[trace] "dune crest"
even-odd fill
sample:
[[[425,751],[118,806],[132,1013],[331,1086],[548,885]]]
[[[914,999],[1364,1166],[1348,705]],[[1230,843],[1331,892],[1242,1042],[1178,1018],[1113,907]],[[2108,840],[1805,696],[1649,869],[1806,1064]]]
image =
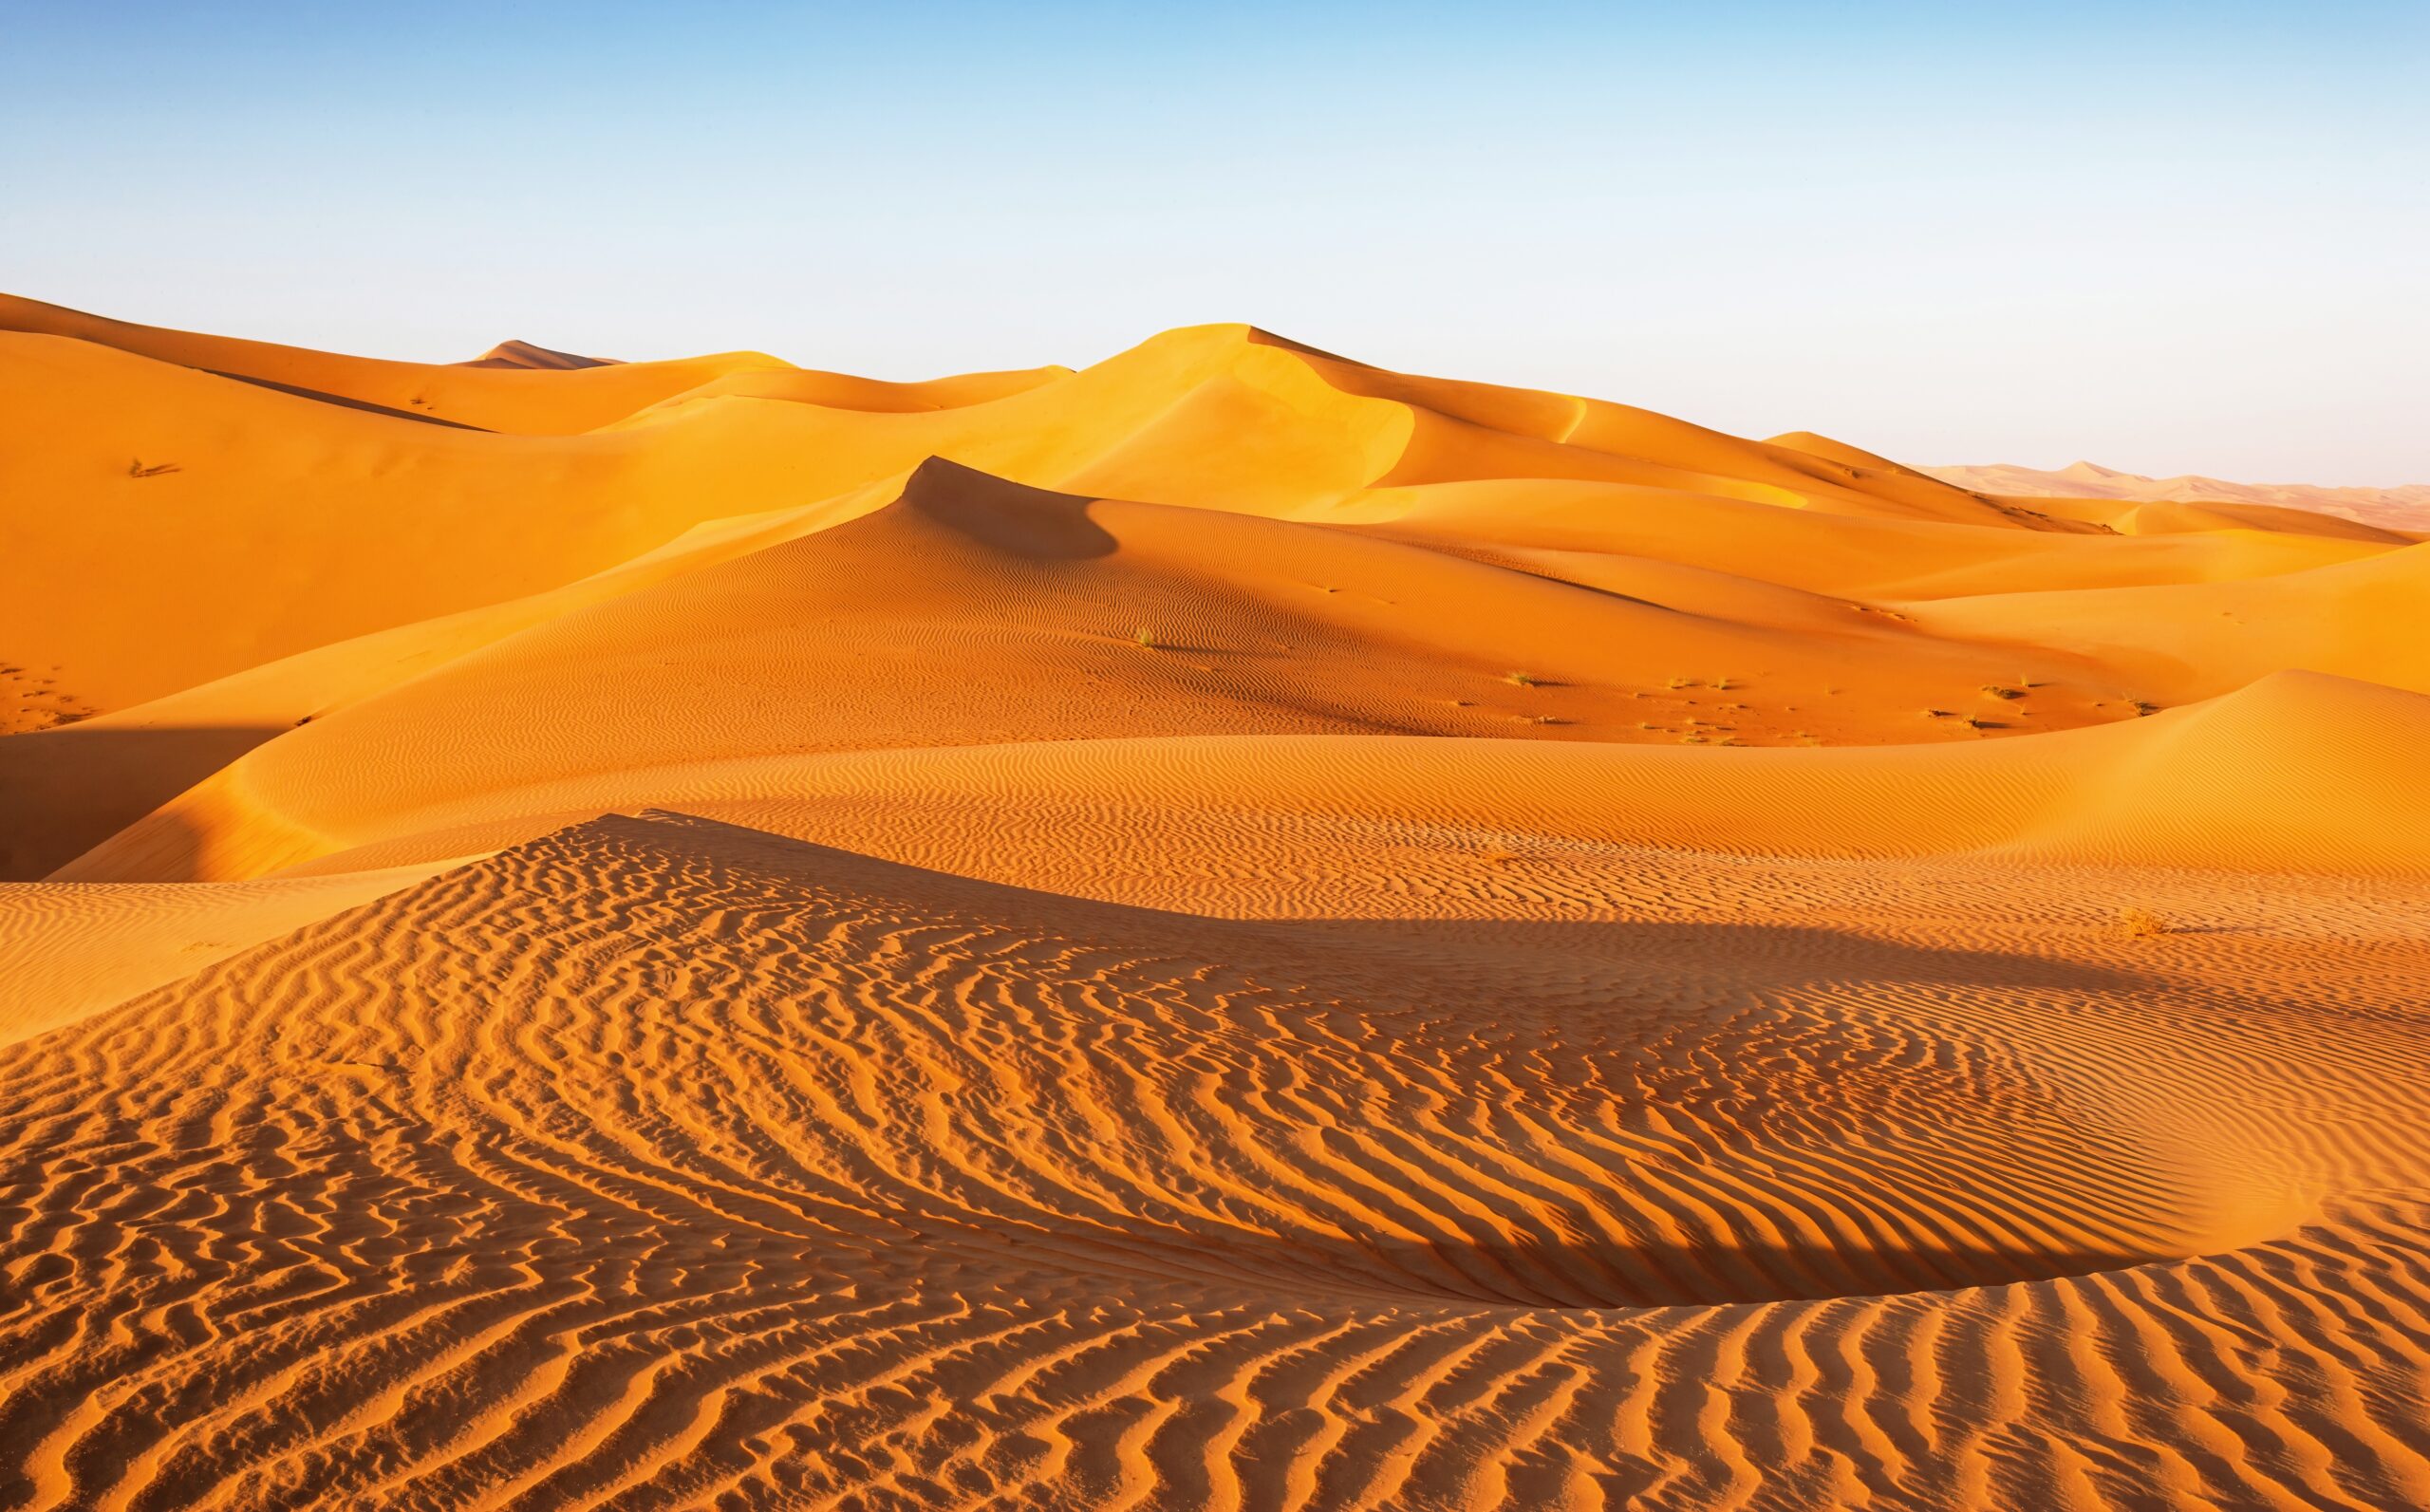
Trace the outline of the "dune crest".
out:
[[[541,346],[516,339],[510,339],[492,347],[480,357],[459,364],[465,366],[568,370],[615,364],[617,360],[585,356]]]
[[[1751,440],[1619,402],[1395,373],[1243,324],[1178,328],[1092,364],[878,381],[744,354],[620,364],[511,341],[461,364],[402,364],[131,325],[12,298],[0,323],[0,1505],[32,1507],[2214,1508],[2430,1505],[2430,667],[2418,634],[2430,545],[2354,501],[2178,492],[2084,466],[2033,490],[2007,471],[1920,470],[1811,432]]]
[[[2107,517],[2136,531],[2220,528],[2232,521],[2271,522],[2271,528],[2332,530],[2338,520],[2418,537],[2430,532],[2430,483],[2385,488],[2333,487],[2301,484],[2246,484],[2191,474],[2162,479],[2127,473],[2082,460],[2052,472],[2006,464],[1931,467],[1922,472],[1956,486],[1998,495],[2029,495],[2054,499],[2120,501],[2130,507],[2110,512]],[[2209,520],[2209,525],[2181,526],[2186,520]],[[2154,510],[2138,507],[2150,504],[2177,507]]]

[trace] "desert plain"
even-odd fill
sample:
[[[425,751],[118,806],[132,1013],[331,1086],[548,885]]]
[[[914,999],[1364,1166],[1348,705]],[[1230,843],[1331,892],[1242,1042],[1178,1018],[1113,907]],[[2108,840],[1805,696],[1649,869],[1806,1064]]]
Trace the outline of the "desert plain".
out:
[[[2141,489],[2104,470],[1925,472],[1811,433],[1748,440],[1619,403],[1392,372],[1242,325],[1174,329],[1097,364],[882,383],[747,353],[614,364],[514,342],[453,366],[391,362],[148,327],[13,299],[0,308],[0,1506],[32,1508],[2403,1508],[2430,1503],[2430,524],[2414,500]]]

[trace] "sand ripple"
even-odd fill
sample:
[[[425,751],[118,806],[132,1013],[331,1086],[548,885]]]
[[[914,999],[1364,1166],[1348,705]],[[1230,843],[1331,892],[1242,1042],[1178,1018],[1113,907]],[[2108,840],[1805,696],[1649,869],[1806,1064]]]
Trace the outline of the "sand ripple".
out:
[[[2347,1019],[2337,1055],[2289,1046],[2303,1011],[2256,1001],[2216,1055],[2305,1094],[2277,1119],[2184,1101],[2234,1068],[2178,1058],[2132,977],[2093,962],[1790,927],[1587,924],[1497,945],[1491,926],[1229,922],[1025,892],[673,814],[578,825],[323,921],[7,1055],[0,1430],[11,1504],[122,1506],[845,1504],[1448,1505],[2027,1504],[2064,1487],[2102,1503],[2393,1506],[2430,1493],[2430,1319],[2421,1194],[2352,1183],[2419,1151],[2353,1151],[2340,1126],[2423,1050],[2409,1023]]]

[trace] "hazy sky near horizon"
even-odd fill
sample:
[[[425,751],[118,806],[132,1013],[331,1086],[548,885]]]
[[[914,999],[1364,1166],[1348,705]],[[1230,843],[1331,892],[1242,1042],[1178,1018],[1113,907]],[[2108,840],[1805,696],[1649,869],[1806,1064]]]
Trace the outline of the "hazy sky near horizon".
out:
[[[628,359],[739,347],[880,377],[1099,359],[1168,326],[1239,319],[1386,366],[1606,396],[1748,435],[1812,428],[1914,463],[2098,461],[2140,472],[2347,484],[2430,481],[2430,3],[1924,5],[1920,4],[1000,6],[119,4],[0,3],[0,289],[126,319],[396,357],[457,361],[508,336]]]

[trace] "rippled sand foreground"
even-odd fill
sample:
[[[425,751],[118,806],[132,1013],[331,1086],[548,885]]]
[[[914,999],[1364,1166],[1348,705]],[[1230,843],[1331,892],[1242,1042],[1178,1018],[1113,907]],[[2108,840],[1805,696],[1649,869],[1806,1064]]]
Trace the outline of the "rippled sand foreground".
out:
[[[0,929],[0,1505],[36,1507],[2397,1507],[2430,1504],[2430,796],[2428,547],[2397,531],[2279,507],[1987,496],[1811,435],[1748,442],[1619,405],[1389,374],[1238,327],[1172,332],[1095,366],[880,384],[752,356],[607,365],[511,344],[479,365],[418,367],[128,327],[22,301],[0,303],[1,551]]]

